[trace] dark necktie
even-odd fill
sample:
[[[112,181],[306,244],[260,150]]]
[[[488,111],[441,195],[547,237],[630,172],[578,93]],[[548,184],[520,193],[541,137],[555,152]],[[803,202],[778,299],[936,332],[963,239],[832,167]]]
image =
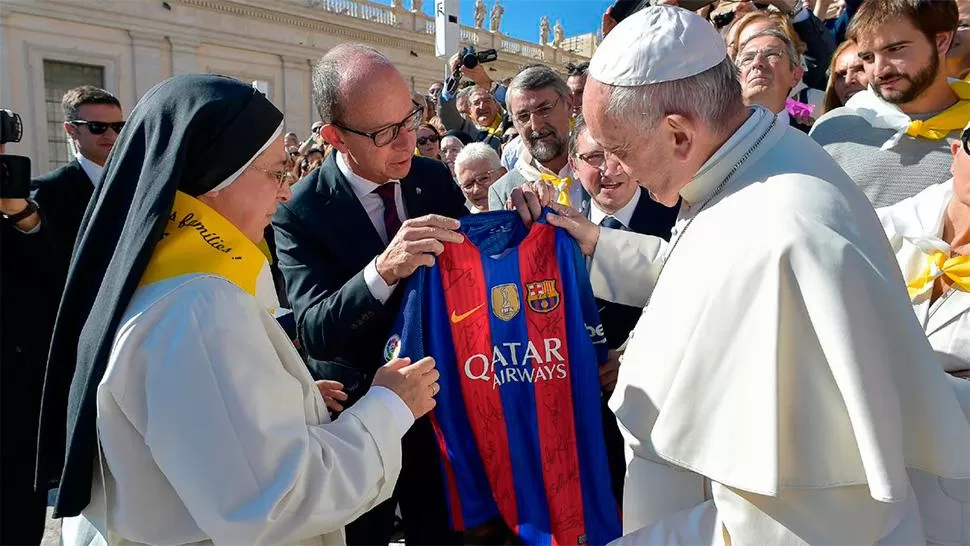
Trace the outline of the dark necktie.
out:
[[[624,230],[627,228],[618,220],[612,216],[606,216],[601,220],[599,224],[600,226],[612,229]]]
[[[383,214],[384,224],[388,242],[392,240],[401,227],[402,221],[398,213],[395,196],[395,188],[396,182],[388,182],[377,186],[379,187],[373,191],[379,195],[383,203],[384,209]]]

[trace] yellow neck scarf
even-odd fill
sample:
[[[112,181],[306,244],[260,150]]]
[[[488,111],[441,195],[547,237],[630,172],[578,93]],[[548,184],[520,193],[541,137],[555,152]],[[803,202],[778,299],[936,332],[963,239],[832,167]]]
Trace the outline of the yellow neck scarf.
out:
[[[910,123],[907,129],[906,134],[912,137],[919,137],[931,140],[940,140],[946,137],[951,131],[963,129],[970,120],[970,82],[961,80],[949,83],[959,100],[956,104],[933,117],[925,120],[915,120]]]
[[[570,177],[566,177],[560,178],[554,175],[546,173],[540,173],[540,178],[544,181],[549,182],[558,192],[557,199],[557,203],[567,206],[571,206],[571,200],[569,194],[572,181]]]
[[[484,129],[491,136],[499,138],[503,136],[502,126],[502,122],[504,117],[504,112],[500,109],[496,115],[493,121],[490,126]]]
[[[938,277],[945,276],[953,281],[953,286],[963,291],[970,292],[970,256],[961,255],[948,257],[946,253],[938,251],[927,256],[927,263],[921,274],[907,284],[907,289],[911,299],[924,292]]]
[[[224,278],[255,297],[257,279],[267,259],[259,248],[223,216],[200,201],[182,192],[178,192],[162,238],[156,246],[138,286],[144,286],[177,276],[196,273],[210,274]]]

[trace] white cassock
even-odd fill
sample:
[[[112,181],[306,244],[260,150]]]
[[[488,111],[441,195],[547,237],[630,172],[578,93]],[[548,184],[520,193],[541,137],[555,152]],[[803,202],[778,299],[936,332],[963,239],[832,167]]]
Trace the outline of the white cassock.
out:
[[[628,464],[623,505],[625,544],[919,544],[924,532],[906,471],[911,466],[945,477],[970,477],[970,428],[940,367],[925,365],[935,357],[910,309],[899,270],[871,205],[834,161],[808,137],[778,122],[768,131],[774,115],[755,107],[750,118],[716,153],[681,192],[684,202],[669,243],[639,234],[603,229],[593,258],[591,278],[597,297],[642,307],[651,298],[631,337],[611,403],[627,443]],[[763,141],[701,213],[702,204],[763,134]],[[661,259],[677,244],[658,281]]]
[[[925,270],[928,255],[940,250],[949,254],[949,246],[941,240],[947,207],[953,197],[953,179],[947,182],[929,187],[918,194],[894,205],[877,210],[906,282],[916,278]],[[943,369],[949,372],[970,370],[970,293],[952,288],[931,304],[929,291],[914,295],[911,299],[913,309]],[[928,542],[932,544],[948,544],[970,545],[970,481],[944,478],[918,470],[910,470],[910,478],[918,499]],[[947,377],[966,416],[970,421],[970,381],[948,375]]]
[[[389,390],[374,388],[332,423],[320,393],[293,344],[268,311],[277,305],[268,265],[264,267],[257,281],[256,298],[221,277],[203,274],[182,275],[138,288],[124,315],[97,396],[98,426],[101,450],[91,502],[81,516],[65,520],[62,531],[64,544],[102,544],[107,521],[109,544],[344,544],[344,525],[391,496],[401,465],[401,437],[414,421],[406,405]]]

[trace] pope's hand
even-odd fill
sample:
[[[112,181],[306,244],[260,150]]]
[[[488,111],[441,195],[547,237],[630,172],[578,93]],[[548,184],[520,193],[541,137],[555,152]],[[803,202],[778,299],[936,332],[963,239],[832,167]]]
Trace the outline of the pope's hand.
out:
[[[549,205],[556,213],[547,215],[547,221],[552,225],[566,230],[578,243],[583,254],[587,256],[593,255],[600,232],[600,227],[589,220],[583,214],[568,206],[553,203]]]
[[[376,261],[377,272],[388,285],[392,285],[411,276],[418,267],[434,265],[434,257],[444,252],[444,242],[461,243],[464,237],[455,230],[461,226],[457,220],[437,215],[428,215],[404,221],[399,231]]]
[[[343,410],[343,406],[339,403],[348,399],[348,395],[343,390],[344,387],[342,383],[330,380],[321,380],[315,382],[324,400],[326,405],[330,410],[338,412]]]
[[[618,350],[610,350],[608,353],[608,358],[606,362],[599,367],[599,377],[602,389],[606,391],[613,391],[617,382],[619,368],[620,364],[619,360],[624,351]]]
[[[430,412],[435,406],[434,396],[441,390],[437,382],[440,373],[435,369],[435,360],[430,357],[426,357],[413,364],[408,358],[394,360],[377,370],[372,385],[388,388],[400,397],[410,409],[416,419]]]

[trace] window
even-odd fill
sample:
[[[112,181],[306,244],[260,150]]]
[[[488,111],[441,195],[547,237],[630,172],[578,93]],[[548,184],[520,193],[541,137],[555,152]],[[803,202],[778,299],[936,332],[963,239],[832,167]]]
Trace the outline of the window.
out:
[[[63,129],[64,118],[61,106],[63,95],[70,89],[83,85],[92,85],[104,88],[104,67],[74,63],[49,60],[44,59],[44,68],[45,101],[47,125],[49,169],[55,169],[74,160],[74,152],[73,147]]]

